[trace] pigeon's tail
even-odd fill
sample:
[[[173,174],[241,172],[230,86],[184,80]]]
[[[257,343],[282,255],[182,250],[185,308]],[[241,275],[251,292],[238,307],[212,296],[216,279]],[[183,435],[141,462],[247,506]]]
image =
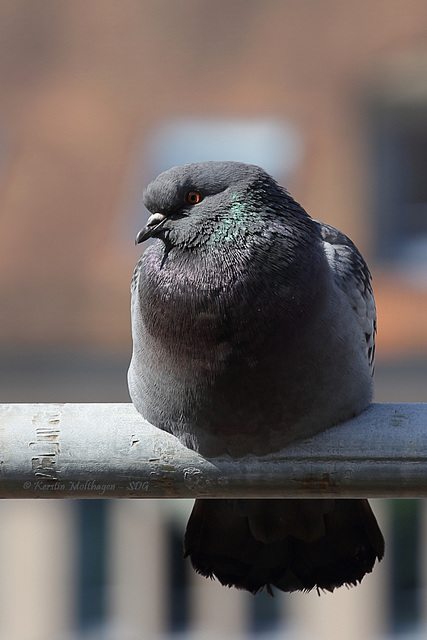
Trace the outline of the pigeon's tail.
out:
[[[207,577],[216,577],[223,585],[232,586],[255,593],[264,588],[271,592],[272,585],[285,592],[308,591],[314,588],[331,591],[342,585],[355,585],[361,581],[365,574],[371,572],[376,560],[381,560],[384,553],[384,540],[368,501],[360,499],[315,500],[309,499],[254,499],[240,500],[198,499],[195,504],[188,523],[185,538],[185,556],[189,556],[196,571]]]

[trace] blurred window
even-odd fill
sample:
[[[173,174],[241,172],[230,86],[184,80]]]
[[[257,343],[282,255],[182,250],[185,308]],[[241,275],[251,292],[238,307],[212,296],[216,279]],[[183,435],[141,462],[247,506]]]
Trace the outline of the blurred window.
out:
[[[400,268],[415,278],[420,278],[424,283],[427,270],[427,178],[426,174],[427,158],[427,103],[414,105],[381,102],[374,107],[373,118],[374,164],[373,168],[375,237],[375,250],[377,262]]]
[[[279,180],[288,180],[299,164],[302,154],[301,139],[295,127],[288,122],[272,118],[240,119],[195,119],[176,120],[166,123],[152,136],[148,150],[150,162],[149,168],[155,175],[175,165],[211,160],[219,161],[226,160],[240,161],[259,165]]]

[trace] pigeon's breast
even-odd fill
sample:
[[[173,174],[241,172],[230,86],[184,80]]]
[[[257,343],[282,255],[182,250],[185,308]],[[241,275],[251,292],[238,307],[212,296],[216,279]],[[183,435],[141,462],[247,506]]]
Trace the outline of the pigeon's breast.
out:
[[[294,337],[310,319],[316,303],[311,292],[316,291],[315,278],[319,279],[317,298],[322,298],[320,289],[322,269],[318,268],[310,275],[308,288],[306,274],[299,275],[295,265],[287,265],[286,253],[281,246],[261,251],[259,246],[229,246],[215,253],[207,251],[166,251],[164,244],[159,240],[145,251],[138,270],[133,295],[138,306],[131,315],[141,324],[140,339],[148,349],[162,354],[163,361],[168,358],[172,366],[182,367],[183,360],[196,371],[220,371],[232,366],[259,370],[271,368],[271,355],[267,351],[269,344],[275,353],[279,350],[284,352],[293,345]],[[291,277],[287,277],[287,271],[292,270]]]
[[[223,360],[230,349],[230,342],[244,340],[247,332],[252,333],[252,316],[257,314],[254,308],[258,294],[251,281],[250,272],[247,265],[234,259],[231,267],[226,255],[218,259],[195,255],[193,251],[183,255],[168,255],[166,260],[160,251],[151,251],[152,247],[145,255],[145,260],[139,276],[138,292],[141,308],[141,318],[147,332],[156,340],[170,346],[176,352],[181,351],[181,356],[192,352],[199,353],[204,349],[216,349],[216,357]]]
[[[132,295],[132,326],[134,351],[129,373],[129,388],[136,407],[150,422],[178,436],[188,445],[205,452],[226,450],[238,456],[246,449],[258,452],[283,446],[298,436],[305,437],[352,415],[364,407],[370,398],[370,372],[359,362],[363,355],[355,338],[350,305],[328,286],[321,265],[311,271],[309,280],[312,297],[305,295],[306,288],[292,266],[292,287],[286,273],[286,263],[278,259],[257,264],[234,260],[233,270],[222,257],[165,255],[161,247],[152,245],[145,253],[136,271]],[[344,319],[338,326],[333,321],[337,314]]]

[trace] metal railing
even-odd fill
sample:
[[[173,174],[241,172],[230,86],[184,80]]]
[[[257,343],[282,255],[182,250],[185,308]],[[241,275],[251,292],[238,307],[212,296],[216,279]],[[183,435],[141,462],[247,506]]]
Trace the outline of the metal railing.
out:
[[[176,438],[152,426],[139,415],[131,404],[8,404],[0,405],[0,498],[116,498],[265,497],[427,497],[427,404],[419,403],[399,404],[372,404],[359,416],[309,439],[296,443],[277,453],[262,457],[249,456],[240,459],[222,458],[206,459],[180,444]]]

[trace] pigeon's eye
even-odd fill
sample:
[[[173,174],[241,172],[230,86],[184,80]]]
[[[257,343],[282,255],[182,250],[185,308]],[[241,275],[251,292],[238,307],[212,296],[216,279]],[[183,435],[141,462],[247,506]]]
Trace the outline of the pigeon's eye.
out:
[[[187,203],[193,205],[197,204],[201,201],[202,197],[200,192],[196,190],[192,190],[187,192],[185,198]]]

